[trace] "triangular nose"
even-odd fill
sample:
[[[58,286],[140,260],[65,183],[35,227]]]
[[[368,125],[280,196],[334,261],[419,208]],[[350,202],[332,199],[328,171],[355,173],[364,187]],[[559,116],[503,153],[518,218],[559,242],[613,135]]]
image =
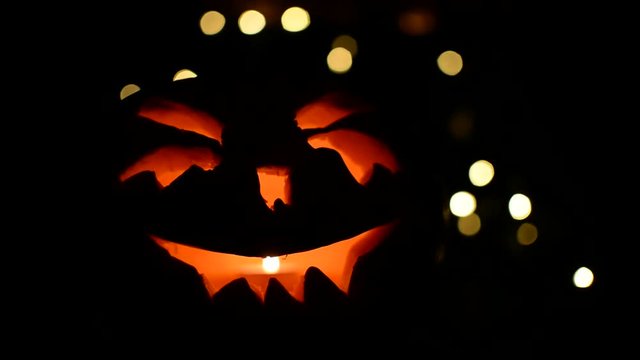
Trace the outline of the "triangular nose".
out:
[[[279,198],[282,203],[290,204],[290,185],[289,180],[290,168],[283,166],[266,166],[257,168],[260,186],[260,193],[269,208],[273,210],[276,202]]]

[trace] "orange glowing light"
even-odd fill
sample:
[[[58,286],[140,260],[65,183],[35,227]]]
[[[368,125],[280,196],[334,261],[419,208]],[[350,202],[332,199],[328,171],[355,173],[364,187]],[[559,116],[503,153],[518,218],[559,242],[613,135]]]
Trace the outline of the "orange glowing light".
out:
[[[394,173],[398,171],[399,166],[396,158],[388,147],[382,142],[368,135],[352,130],[341,129],[311,136],[308,140],[309,144],[315,148],[324,147],[334,149],[339,153],[353,177],[362,185],[366,184],[372,174],[372,170],[375,163],[380,164]]]
[[[273,209],[274,202],[279,198],[286,204],[290,203],[288,176],[289,176],[289,169],[281,167],[262,167],[257,169],[260,186],[260,192],[270,209]]]
[[[142,105],[138,113],[141,116],[165,125],[168,125],[180,129],[195,132],[221,142],[223,125],[214,117],[205,112],[177,102],[163,99],[155,99],[148,101]]]
[[[366,109],[364,105],[353,103],[347,103],[344,99],[344,95],[331,93],[315,101],[308,104],[297,111],[296,116],[296,122],[301,129],[323,128],[334,123],[339,120],[347,116],[357,112],[365,111]]]
[[[353,268],[358,258],[375,248],[395,228],[395,223],[390,223],[374,228],[352,238],[312,250],[287,255],[279,256],[280,266],[276,273],[270,274],[265,272],[263,265],[263,257],[250,257],[214,252],[180,244],[152,236],[156,243],[165,249],[174,257],[195,267],[205,280],[207,288],[211,296],[231,281],[244,277],[249,283],[254,291],[263,299],[270,278],[275,278],[282,284],[293,297],[300,301],[304,301],[303,284],[305,271],[310,267],[317,267],[343,291],[347,294]]]
[[[273,274],[277,273],[280,267],[280,258],[277,256],[273,257],[269,256],[266,256],[266,257],[262,259],[262,267],[264,272],[268,274]]]
[[[211,170],[220,163],[220,156],[214,153],[209,148],[199,147],[189,148],[177,146],[166,146],[150,153],[140,159],[121,173],[120,180],[123,181],[141,172],[150,170],[154,172],[159,183],[163,186],[167,186],[183,173],[191,166],[196,165],[206,170]]]

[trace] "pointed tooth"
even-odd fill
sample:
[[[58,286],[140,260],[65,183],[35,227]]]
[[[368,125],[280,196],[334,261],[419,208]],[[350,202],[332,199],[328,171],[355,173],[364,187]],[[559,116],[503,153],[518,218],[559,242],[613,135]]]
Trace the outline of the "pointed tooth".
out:
[[[310,313],[335,314],[339,315],[346,313],[349,301],[347,295],[330,279],[316,267],[309,267],[305,273],[304,290],[304,302]]]
[[[128,178],[122,182],[122,188],[124,192],[126,192],[138,195],[141,194],[148,194],[155,195],[159,192],[161,187],[158,181],[154,172],[149,170],[145,170],[147,171],[142,171]]]
[[[263,305],[260,298],[251,288],[248,282],[245,278],[239,278],[227,284],[212,296],[213,312],[216,317],[236,318],[239,317],[252,317],[259,316],[263,310]]]
[[[270,278],[268,284],[264,302],[267,313],[273,316],[297,316],[301,314],[303,310],[303,305],[290,295],[286,288],[275,278]]]

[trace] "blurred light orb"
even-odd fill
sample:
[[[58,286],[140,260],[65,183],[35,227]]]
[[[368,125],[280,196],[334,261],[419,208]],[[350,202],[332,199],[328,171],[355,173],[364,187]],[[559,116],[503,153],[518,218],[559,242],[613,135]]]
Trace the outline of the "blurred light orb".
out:
[[[470,215],[475,211],[476,207],[476,201],[475,197],[471,193],[464,191],[459,191],[451,196],[449,203],[451,213],[458,217],[466,217]]]
[[[241,14],[238,20],[238,25],[241,32],[247,35],[253,35],[258,33],[263,30],[266,25],[266,21],[265,16],[261,13],[255,10],[247,10]]]
[[[129,96],[141,90],[141,89],[138,85],[134,84],[127,84],[121,89],[120,94],[120,100],[123,100]]]
[[[576,287],[581,288],[585,288],[590,287],[593,283],[594,279],[594,275],[592,271],[586,267],[579,267],[575,272],[573,276],[573,282]]]
[[[467,140],[472,136],[474,129],[474,116],[473,112],[467,109],[459,109],[453,113],[449,121],[448,127],[449,131],[453,138],[460,141]]]
[[[400,30],[407,35],[414,36],[419,36],[431,33],[435,29],[436,21],[435,15],[427,9],[411,9],[401,13],[398,18],[398,26]]]
[[[357,41],[353,37],[349,35],[344,34],[335,38],[332,43],[332,48],[336,48],[341,47],[346,49],[350,52],[352,57],[354,57],[357,55],[358,49]]]
[[[281,22],[282,26],[286,31],[293,32],[298,32],[303,30],[307,28],[310,24],[310,17],[308,12],[304,9],[300,7],[291,7],[284,11],[281,17]]]
[[[481,187],[485,186],[490,183],[494,176],[494,168],[492,164],[488,161],[484,160],[479,160],[474,162],[469,169],[469,178],[472,184],[476,186]]]
[[[466,236],[471,236],[475,235],[480,231],[481,227],[481,219],[477,214],[473,213],[469,215],[464,217],[459,217],[457,222],[457,226],[460,233]]]
[[[531,201],[527,196],[523,194],[518,193],[513,195],[510,199],[508,203],[508,207],[511,217],[516,220],[522,220],[527,218],[531,214],[532,208]]]
[[[177,71],[173,78],[173,82],[177,81],[197,77],[196,73],[189,69],[184,69]]]
[[[224,16],[220,13],[216,11],[209,11],[202,15],[199,23],[201,31],[206,35],[214,35],[219,33],[224,28],[226,21]]]
[[[519,226],[516,234],[518,243],[522,245],[527,246],[533,244],[537,240],[538,236],[538,231],[536,226],[532,224],[527,222],[528,223],[523,223]]]
[[[450,76],[454,76],[460,73],[463,67],[463,61],[461,55],[456,52],[452,50],[447,50],[439,55],[437,59],[437,64],[440,70],[445,74]]]
[[[329,68],[332,72],[340,74],[348,72],[352,66],[352,55],[350,51],[342,47],[336,47],[330,51],[327,57],[327,63]]]

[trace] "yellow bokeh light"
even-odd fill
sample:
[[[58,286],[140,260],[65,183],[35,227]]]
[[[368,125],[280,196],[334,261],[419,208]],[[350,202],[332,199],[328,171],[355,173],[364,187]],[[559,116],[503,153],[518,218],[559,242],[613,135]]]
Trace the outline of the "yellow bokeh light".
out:
[[[253,35],[258,33],[263,30],[266,24],[265,16],[261,13],[255,10],[247,10],[241,14],[238,20],[238,24],[241,32],[247,35]]]
[[[470,193],[465,191],[459,191],[450,197],[449,206],[452,214],[458,217],[465,217],[471,215],[475,211],[476,207],[476,200],[474,196]]]
[[[474,162],[469,169],[469,178],[472,184],[476,186],[481,187],[486,185],[493,179],[494,175],[494,169],[493,165],[489,162],[485,160],[479,160]]]
[[[579,267],[575,272],[573,276],[573,282],[576,287],[581,288],[585,288],[590,287],[593,283],[594,279],[594,275],[592,271],[586,267]]]
[[[342,47],[336,47],[330,51],[327,57],[327,63],[331,71],[335,73],[344,73],[350,70],[352,63],[352,55],[349,50]]]
[[[514,194],[510,199],[508,204],[509,212],[513,219],[518,220],[522,220],[526,218],[530,215],[532,208],[531,202],[529,198],[525,195],[521,194]]]
[[[480,218],[477,214],[473,213],[469,215],[464,217],[459,217],[457,223],[457,227],[460,233],[467,236],[472,236],[477,234],[480,230],[481,226],[481,222]]]
[[[286,30],[290,32],[298,32],[303,30],[307,28],[310,24],[310,18],[309,14],[305,9],[298,7],[291,7],[284,11],[281,17],[281,21],[282,27]]]
[[[198,75],[192,71],[188,69],[183,69],[176,72],[176,73],[173,78],[173,81],[177,81],[186,79],[190,78],[194,78]]]
[[[523,223],[518,227],[517,234],[517,240],[519,244],[527,246],[533,244],[537,239],[538,235],[538,231],[536,226],[530,223]]]
[[[465,140],[471,137],[474,129],[474,116],[472,112],[468,110],[457,110],[451,117],[449,121],[449,130],[453,138],[457,140]]]
[[[138,85],[134,84],[128,84],[123,87],[120,92],[120,99],[123,100],[129,96],[141,90],[141,89]]]
[[[280,261],[279,257],[272,257],[268,256],[262,259],[262,267],[265,273],[272,274],[273,274],[277,273],[280,267]]]
[[[458,74],[462,69],[463,63],[461,55],[454,51],[448,50],[439,55],[437,59],[437,64],[440,70],[445,74],[450,76],[454,76]]]
[[[214,35],[220,32],[224,28],[226,21],[224,16],[220,13],[216,11],[207,11],[200,19],[199,24],[202,32],[206,35]]]
[[[350,36],[345,34],[346,35],[341,35],[335,38],[332,43],[332,48],[336,48],[341,47],[346,49],[350,52],[352,57],[355,57],[358,51],[358,47],[357,42],[354,38]]]

